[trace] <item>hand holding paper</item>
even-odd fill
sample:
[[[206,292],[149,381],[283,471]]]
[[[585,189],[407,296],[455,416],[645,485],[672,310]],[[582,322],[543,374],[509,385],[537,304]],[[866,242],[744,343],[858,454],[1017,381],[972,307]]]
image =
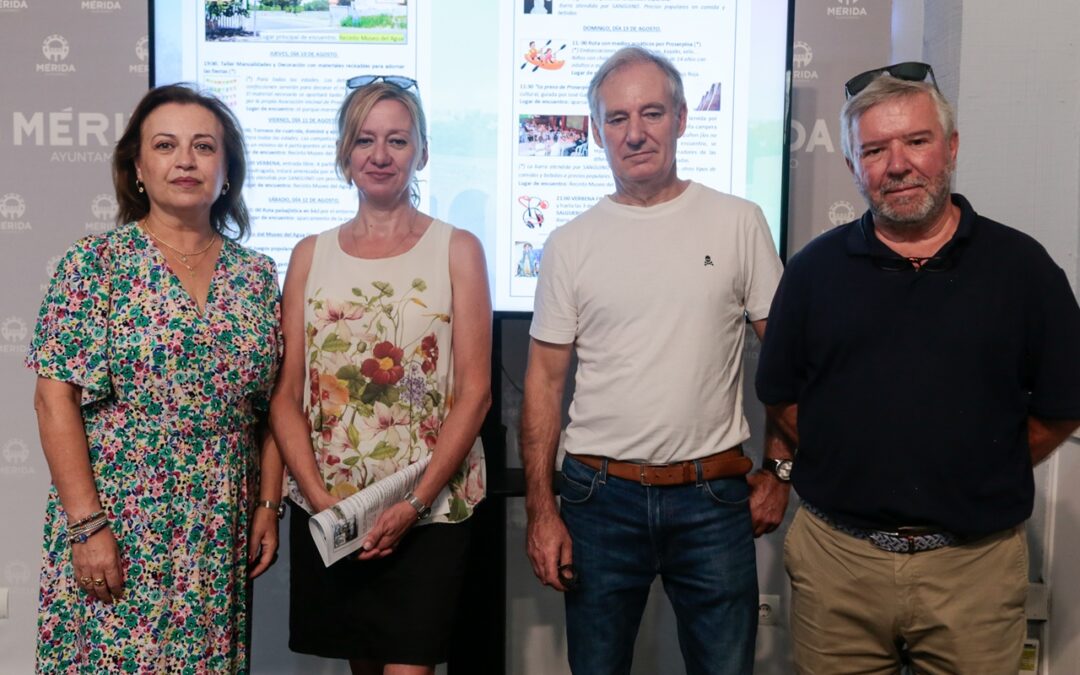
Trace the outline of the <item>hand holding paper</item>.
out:
[[[389,514],[384,523],[380,517],[385,513],[404,512],[393,507],[404,505],[415,522],[415,510],[407,504],[402,504],[405,494],[414,489],[430,460],[430,455],[415,463],[372,484],[329,508],[314,515],[308,523],[313,539],[325,565],[329,566],[338,560],[361,548],[367,535],[379,524],[379,540],[372,542],[373,554],[361,555],[361,559],[387,556],[408,527],[391,530],[387,527],[400,519]],[[387,537],[398,530],[396,537]]]
[[[365,560],[385,557],[393,552],[402,538],[417,521],[417,511],[406,502],[399,502],[381,513],[370,531],[362,538],[361,551],[357,558],[361,560]]]

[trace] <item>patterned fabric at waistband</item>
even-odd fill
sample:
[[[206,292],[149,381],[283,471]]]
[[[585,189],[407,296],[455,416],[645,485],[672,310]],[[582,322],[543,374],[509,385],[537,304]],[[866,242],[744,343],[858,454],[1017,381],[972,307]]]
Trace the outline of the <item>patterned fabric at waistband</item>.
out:
[[[908,535],[892,532],[860,528],[838,522],[810,503],[803,501],[802,506],[810,513],[834,529],[854,537],[868,541],[881,550],[896,553],[914,553],[933,550],[963,543],[965,539],[958,535],[945,531]]]

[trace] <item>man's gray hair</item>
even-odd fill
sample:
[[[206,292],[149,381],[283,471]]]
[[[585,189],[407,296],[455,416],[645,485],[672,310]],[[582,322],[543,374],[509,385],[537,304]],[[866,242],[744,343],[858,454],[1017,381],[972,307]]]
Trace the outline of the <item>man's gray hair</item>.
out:
[[[857,165],[855,131],[858,123],[864,113],[872,107],[887,101],[915,96],[922,93],[928,94],[935,105],[941,126],[947,138],[951,137],[955,129],[955,114],[953,108],[933,83],[904,80],[887,75],[882,75],[871,82],[868,86],[853,97],[847,100],[840,113],[842,151],[845,158],[854,165]]]
[[[618,69],[628,65],[639,63],[651,63],[657,66],[667,78],[672,101],[676,112],[686,106],[686,102],[681,75],[674,65],[665,56],[642,47],[635,45],[622,48],[610,56],[600,67],[589,84],[587,96],[592,120],[599,127],[603,126],[599,117],[599,88],[608,76]]]

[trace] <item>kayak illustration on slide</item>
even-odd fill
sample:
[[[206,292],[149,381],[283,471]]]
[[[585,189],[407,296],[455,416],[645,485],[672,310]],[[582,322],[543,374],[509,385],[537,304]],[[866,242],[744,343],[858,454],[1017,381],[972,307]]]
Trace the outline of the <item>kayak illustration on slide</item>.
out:
[[[553,51],[549,46],[552,40],[548,40],[543,47],[537,48],[534,42],[530,42],[529,49],[523,56],[525,63],[522,63],[520,68],[523,70],[529,65],[533,65],[532,72],[534,72],[538,69],[553,70],[561,69],[565,63],[565,59],[556,59],[556,56],[567,46],[564,44]]]

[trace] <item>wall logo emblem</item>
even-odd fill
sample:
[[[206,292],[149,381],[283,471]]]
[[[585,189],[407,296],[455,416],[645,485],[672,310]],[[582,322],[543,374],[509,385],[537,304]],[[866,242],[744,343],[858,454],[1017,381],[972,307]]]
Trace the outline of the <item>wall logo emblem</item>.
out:
[[[51,62],[57,62],[64,61],[68,56],[70,49],[67,40],[62,36],[54,33],[43,40],[42,51],[46,59]]]
[[[804,69],[809,66],[813,58],[813,52],[809,45],[805,42],[801,41],[796,41],[793,46],[793,63],[796,69]]]
[[[85,223],[85,228],[87,232],[100,233],[111,230],[114,224],[114,219],[118,209],[118,205],[114,195],[103,193],[95,196],[90,203],[90,212],[92,216],[92,220]]]
[[[134,49],[135,55],[139,59],[140,63],[129,65],[129,73],[144,74],[149,72],[149,66],[146,62],[149,55],[149,40],[148,36],[143,36],[136,41]]]
[[[814,80],[818,79],[818,72],[808,68],[813,59],[813,52],[809,44],[803,41],[796,41],[793,46],[793,79],[798,80]]]
[[[33,465],[26,463],[30,456],[30,449],[21,438],[12,438],[0,448],[0,475],[30,475],[33,471]]]
[[[53,34],[46,37],[42,43],[42,52],[47,62],[35,64],[35,72],[50,74],[64,74],[76,72],[75,65],[65,62],[70,52],[69,42],[61,35]]]
[[[19,193],[7,193],[0,197],[0,232],[12,232],[27,231],[31,229],[30,223],[20,220],[26,210],[26,205],[25,201]]]
[[[858,6],[860,0],[836,0],[839,6],[828,7],[826,10],[827,15],[837,18],[854,18],[867,16],[867,11],[865,7]]]
[[[23,440],[18,438],[12,438],[4,444],[3,448],[0,450],[0,454],[6,463],[11,464],[21,464],[26,462],[29,457],[29,448]]]
[[[6,342],[16,342],[25,340],[28,333],[28,329],[26,323],[21,319],[17,317],[11,316],[0,322],[0,335]]]
[[[97,220],[111,220],[115,217],[118,207],[118,203],[113,195],[105,193],[100,193],[91,200],[90,208],[92,216]]]
[[[50,257],[46,263],[46,272],[49,278],[52,278],[56,273],[60,263],[64,256],[61,254]]]
[[[828,218],[830,222],[834,227],[855,220],[857,216],[854,205],[847,201],[842,200],[834,202],[829,208],[828,213]]]
[[[58,254],[48,259],[45,264],[45,270],[46,274],[45,283],[41,284],[40,291],[44,294],[48,289],[51,281],[56,274],[58,268],[60,263],[63,259],[63,254]]]
[[[0,354],[24,356],[27,350],[26,340],[29,332],[26,324],[22,319],[12,316],[0,321],[0,338],[2,338],[2,342],[0,342]]]
[[[7,583],[12,586],[26,586],[30,584],[32,580],[32,576],[29,567],[24,563],[20,561],[11,561],[5,567],[5,578]]]
[[[26,207],[25,202],[21,196],[16,193],[6,193],[0,200],[0,216],[6,220],[18,218],[24,214]]]
[[[30,454],[29,446],[20,438],[11,438],[0,449],[0,475],[29,475],[35,472],[32,465],[27,464]]]

